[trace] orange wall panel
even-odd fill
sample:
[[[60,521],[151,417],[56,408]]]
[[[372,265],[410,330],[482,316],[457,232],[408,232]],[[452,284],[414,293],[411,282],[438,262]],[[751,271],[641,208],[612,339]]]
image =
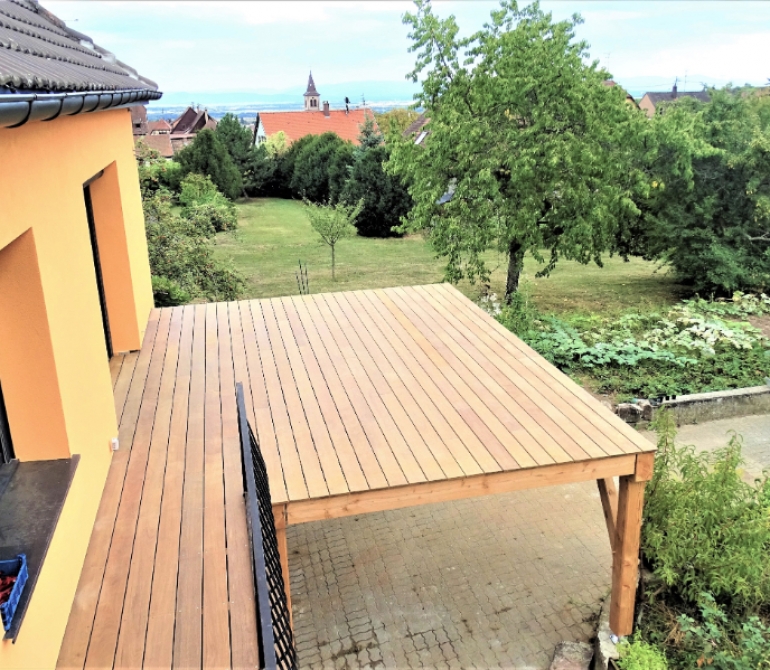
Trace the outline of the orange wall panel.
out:
[[[0,253],[22,235],[30,235],[37,263],[37,276],[15,284],[16,300],[0,299],[0,316],[13,309],[12,318],[47,329],[47,358],[33,361],[29,356],[19,356],[18,368],[41,366],[53,375],[58,390],[60,411],[49,397],[37,399],[37,411],[47,404],[50,414],[38,414],[38,423],[53,422],[49,428],[57,437],[46,441],[58,455],[79,454],[81,459],[16,643],[0,642],[0,668],[53,668],[55,664],[111,459],[110,440],[118,433],[82,184],[104,169],[103,181],[91,183],[98,237],[103,237],[105,287],[116,351],[139,348],[153,303],[144,224],[129,110],[121,109],[59,118],[50,122],[34,122],[21,127],[0,129]],[[19,418],[31,410],[5,392],[14,439]],[[28,447],[26,437],[18,455],[26,459],[55,457],[42,442]],[[0,328],[0,369],[17,347]],[[26,301],[44,306],[44,312],[25,313],[17,305]],[[8,258],[15,262],[14,249]]]

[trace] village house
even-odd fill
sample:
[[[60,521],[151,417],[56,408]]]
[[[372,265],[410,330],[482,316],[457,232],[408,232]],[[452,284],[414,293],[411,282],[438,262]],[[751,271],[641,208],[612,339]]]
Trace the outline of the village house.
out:
[[[706,91],[679,91],[675,82],[670,92],[646,92],[638,103],[639,108],[645,111],[648,117],[654,116],[661,103],[671,102],[679,98],[686,97],[694,98],[702,102],[710,102],[710,94]]]
[[[357,145],[361,127],[365,122],[367,117],[374,118],[371,110],[363,107],[352,110],[347,102],[344,110],[331,110],[328,100],[321,103],[321,97],[315,86],[311,72],[309,77],[307,89],[303,95],[304,103],[304,111],[261,112],[258,116],[255,141],[259,145],[269,137],[282,131],[289,143],[296,141],[307,135],[320,135],[326,132],[333,132],[343,139]]]
[[[2,0],[0,8],[0,108],[0,428],[0,560],[25,556],[27,580],[0,645],[0,668],[53,668],[57,659],[113,453],[119,445],[109,360],[115,353],[140,349],[153,299],[132,133],[146,128],[146,118],[135,107],[161,97],[156,85],[31,0]]]

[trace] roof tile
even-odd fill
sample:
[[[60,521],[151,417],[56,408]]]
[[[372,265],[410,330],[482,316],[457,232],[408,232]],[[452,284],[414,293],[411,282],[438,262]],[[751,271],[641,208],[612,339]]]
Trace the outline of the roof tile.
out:
[[[289,141],[296,141],[307,135],[318,135],[328,132],[334,132],[344,140],[350,141],[354,144],[359,145],[358,138],[361,126],[365,121],[367,114],[372,115],[371,109],[360,108],[347,112],[343,110],[329,110],[329,117],[322,111],[260,112],[260,121],[268,137],[280,131],[285,133]]]

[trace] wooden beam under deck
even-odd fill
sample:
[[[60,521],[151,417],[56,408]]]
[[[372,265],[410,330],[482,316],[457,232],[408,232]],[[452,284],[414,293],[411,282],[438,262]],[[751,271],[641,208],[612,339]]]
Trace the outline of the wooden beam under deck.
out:
[[[335,518],[488,495],[607,478],[614,476],[633,475],[636,469],[636,454],[626,454],[619,456],[480,475],[436,482],[430,482],[303,501],[291,502],[274,505],[276,519],[284,509],[288,525]]]

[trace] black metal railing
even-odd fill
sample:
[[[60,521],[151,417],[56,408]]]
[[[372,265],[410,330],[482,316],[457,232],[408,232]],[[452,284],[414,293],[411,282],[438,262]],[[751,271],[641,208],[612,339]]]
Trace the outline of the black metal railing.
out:
[[[266,467],[257,441],[246,415],[242,383],[237,383],[236,391],[242,452],[243,473],[248,522],[252,545],[259,639],[260,668],[268,670],[293,670],[297,668],[296,655],[276,533]]]

